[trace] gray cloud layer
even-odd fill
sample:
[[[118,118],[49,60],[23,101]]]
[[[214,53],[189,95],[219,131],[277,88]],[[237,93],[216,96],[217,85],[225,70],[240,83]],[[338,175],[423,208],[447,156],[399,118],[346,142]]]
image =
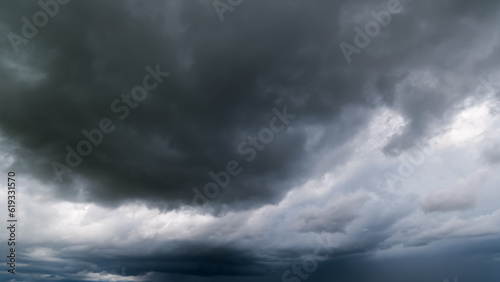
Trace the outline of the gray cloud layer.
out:
[[[129,245],[120,253],[115,242],[127,241],[133,232],[117,225],[117,238],[106,238],[114,247],[94,249],[80,242],[74,250],[66,239],[46,247],[56,249],[54,257],[67,259],[70,263],[47,261],[27,271],[42,281],[38,274],[59,275],[66,281],[82,281],[82,271],[106,272],[126,266],[127,274],[153,281],[197,281],[198,276],[210,281],[235,281],[277,281],[286,267],[314,250],[313,237],[321,233],[342,236],[336,253],[315,272],[314,281],[370,279],[374,281],[399,281],[404,274],[385,270],[391,263],[416,275],[402,280],[453,278],[452,269],[473,280],[473,268],[462,269],[467,259],[454,259],[453,247],[464,244],[459,254],[481,257],[470,265],[499,257],[498,240],[493,239],[496,206],[480,193],[491,190],[495,179],[482,166],[494,169],[500,160],[494,131],[482,148],[460,150],[474,152],[480,150],[477,169],[453,159],[454,152],[442,147],[438,158],[429,157],[429,166],[440,165],[446,168],[428,173],[431,184],[418,190],[413,188],[425,172],[416,172],[415,180],[398,193],[376,185],[373,179],[386,183],[382,175],[406,152],[418,147],[417,140],[426,141],[451,130],[456,115],[480,102],[468,100],[480,84],[477,77],[497,72],[500,52],[497,28],[500,10],[498,1],[402,1],[403,12],[392,16],[391,23],[347,64],[338,43],[354,44],[355,28],[373,20],[370,11],[384,10],[388,1],[244,1],[221,22],[210,1],[135,1],[113,2],[74,0],[59,7],[59,11],[16,55],[7,37],[0,38],[1,55],[0,135],[14,157],[11,166],[43,185],[53,201],[90,204],[115,210],[124,205],[141,203],[166,213],[194,210],[220,220],[214,226],[186,235],[185,240],[167,239],[161,231],[140,246],[155,245],[157,249],[134,254]],[[51,164],[55,161],[65,165],[66,146],[74,147],[85,138],[81,131],[96,129],[103,118],[109,118],[117,128],[76,167],[58,183]],[[142,82],[148,65],[170,74],[122,121],[109,105]],[[248,163],[249,155],[240,153],[237,147],[271,123],[274,108],[281,110],[285,107],[297,117],[262,150],[255,149],[255,159]],[[237,160],[243,172],[231,178],[230,184],[204,207],[193,204],[193,187],[200,189],[211,180],[209,173],[224,170],[229,160]],[[22,35],[23,17],[30,17],[41,8],[34,2],[9,1],[0,3],[0,30]],[[424,254],[412,251],[400,261],[375,255],[391,248],[427,246],[437,241],[437,249],[427,248]],[[381,149],[357,166],[355,156],[376,142]],[[417,274],[433,267],[426,260],[435,253],[443,268],[426,276]],[[382,139],[373,140],[369,130],[382,130],[394,123],[398,126]],[[382,108],[397,114],[404,122],[389,117],[372,126]],[[445,169],[471,173],[462,180],[449,180]],[[337,169],[344,172],[323,183],[310,182]],[[494,91],[489,113],[496,117],[500,95]],[[496,271],[487,264],[483,281],[493,281]],[[270,207],[280,210],[252,217],[250,212]],[[43,243],[32,241],[27,249],[36,250]],[[461,212],[470,212],[469,222],[460,217]],[[26,255],[24,259],[32,265],[38,260]],[[309,187],[307,195],[296,196],[304,187]],[[323,184],[333,191],[321,195]],[[442,243],[444,239],[456,240],[454,244]],[[470,243],[467,237],[484,238]],[[487,249],[485,241],[494,244],[492,250]],[[356,267],[368,270],[361,275]],[[478,228],[466,229],[469,223]]]

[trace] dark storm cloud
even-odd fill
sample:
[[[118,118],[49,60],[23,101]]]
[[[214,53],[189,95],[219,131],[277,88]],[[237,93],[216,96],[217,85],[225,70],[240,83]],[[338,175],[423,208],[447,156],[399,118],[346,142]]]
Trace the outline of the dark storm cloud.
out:
[[[347,67],[337,46],[338,42],[352,35],[352,30],[340,35],[337,19],[344,1],[332,3],[324,1],[304,4],[300,2],[246,3],[223,25],[199,2],[182,2],[168,7],[160,2],[149,2],[134,11],[134,5],[75,1],[60,7],[60,12],[26,46],[22,45],[20,55],[8,54],[10,60],[33,69],[41,78],[24,84],[19,69],[3,65],[4,93],[0,98],[5,106],[0,118],[3,134],[20,143],[19,162],[28,160],[32,171],[48,182],[56,178],[51,164],[54,160],[65,165],[66,145],[74,148],[84,137],[81,131],[97,128],[101,118],[111,118],[117,127],[113,133],[104,136],[104,142],[71,173],[65,174],[60,194],[72,197],[70,186],[79,182],[88,193],[86,199],[103,203],[118,203],[123,200],[142,199],[168,203],[175,207],[182,203],[190,203],[193,196],[192,188],[202,186],[210,180],[207,172],[223,170],[227,162],[234,159],[242,163],[244,172],[231,180],[231,184],[217,201],[228,203],[238,202],[256,204],[276,201],[291,187],[309,174],[308,167],[314,155],[304,150],[308,126],[327,126],[335,122],[346,105],[369,106],[371,99],[365,89],[372,83],[384,102],[393,105],[395,84],[406,76],[390,70],[397,61],[387,61],[387,57],[362,54],[357,63]],[[397,154],[413,146],[415,138],[428,133],[428,124],[453,100],[443,95],[436,95],[436,89],[405,89],[407,96],[395,105],[410,121],[403,131],[386,145],[386,153]],[[282,133],[249,165],[237,151],[238,144],[267,124],[274,107],[281,109],[285,106],[299,117],[292,125],[299,130]],[[159,65],[161,70],[171,74],[123,122],[109,109],[112,102],[141,82],[147,65]],[[405,57],[417,52],[415,47],[406,49],[407,35],[417,28],[415,15],[410,15],[410,20],[395,16],[396,27],[389,26],[389,38],[376,38],[371,48],[376,50],[382,46],[400,50]],[[4,11],[4,23],[9,29],[20,32],[20,18],[36,11],[35,5],[22,8],[10,2]],[[366,120],[367,116],[344,132],[325,134],[315,152],[320,153],[323,147],[339,145],[348,140]],[[441,37],[451,30],[452,23],[433,30]],[[432,8],[413,3],[416,14]],[[9,41],[3,41],[4,49],[9,50]],[[437,24],[442,20],[428,19]]]
[[[51,182],[56,178],[50,163],[56,161],[65,165],[66,145],[74,148],[84,137],[81,131],[97,128],[101,118],[110,118],[116,126],[115,132],[104,136],[104,142],[72,172],[63,175],[64,181],[60,186],[61,194],[71,198],[71,185],[83,185],[89,200],[105,203],[115,203],[129,199],[144,199],[173,204],[190,203],[193,196],[191,189],[211,181],[207,172],[223,170],[228,160],[243,162],[244,172],[233,180],[219,200],[226,203],[237,201],[255,203],[275,201],[307,174],[308,163],[304,145],[306,138],[305,126],[333,123],[345,104],[366,104],[362,95],[363,77],[350,76],[344,73],[340,55],[335,48],[337,29],[334,21],[341,3],[248,3],[237,18],[223,25],[200,3],[192,2],[179,4],[175,12],[180,15],[177,29],[167,33],[168,11],[145,6],[136,14],[125,4],[75,1],[61,7],[59,14],[26,45],[21,45],[20,55],[8,54],[7,59],[31,69],[40,76],[25,84],[18,68],[3,66],[5,83],[0,121],[3,133],[20,144],[18,165],[26,161],[35,175]],[[238,144],[267,125],[274,107],[281,110],[284,106],[299,117],[293,124],[298,130],[282,133],[250,164],[245,165],[243,156],[237,153]],[[171,74],[123,122],[109,109],[112,102],[141,82],[148,64]],[[37,10],[35,5],[23,8],[19,5],[3,10],[5,23],[11,30],[20,30],[20,18]],[[324,137],[330,145],[344,143],[360,123],[341,135]],[[165,7],[161,2],[150,2],[151,6]],[[9,41],[3,41],[4,49],[9,50]],[[318,52],[326,55],[324,59],[315,56]]]
[[[209,277],[220,276],[245,277],[256,277],[265,275],[273,271],[271,265],[275,263],[263,255],[251,250],[246,250],[236,246],[227,245],[223,246],[215,246],[197,242],[178,241],[170,243],[162,249],[151,252],[145,250],[148,248],[142,248],[133,254],[127,255],[119,254],[119,250],[103,246],[98,249],[88,249],[84,251],[68,249],[45,252],[37,252],[37,257],[22,255],[17,259],[26,264],[25,269],[19,271],[21,275],[30,275],[30,281],[42,280],[44,274],[46,278],[59,279],[64,279],[64,281],[81,281],[93,278],[87,274],[97,273],[131,277],[139,277],[146,276],[152,272],[162,274]],[[24,250],[29,251],[33,250],[31,246],[24,246]]]
[[[408,121],[402,132],[392,138],[383,151],[396,156],[415,145],[415,140],[430,133],[431,125],[440,120],[442,112],[467,95],[461,94],[443,94],[462,88],[473,90],[474,79],[446,81],[445,73],[455,69],[457,54],[474,51],[470,45],[450,53],[451,44],[466,43],[481,21],[487,22],[492,12],[482,4],[470,11],[465,3],[409,3],[401,15],[395,15],[390,26],[351,65],[347,65],[337,45],[341,40],[350,40],[354,34],[351,23],[345,32],[339,33],[339,12],[348,13],[357,2],[251,2],[239,7],[231,19],[221,24],[210,10],[199,2],[178,2],[168,6],[160,2],[147,2],[139,8],[131,4],[74,1],[60,7],[60,11],[28,44],[20,46],[21,54],[5,53],[2,67],[4,91],[0,98],[4,107],[0,115],[1,128],[5,135],[20,144],[18,166],[29,166],[31,171],[46,181],[54,181],[53,160],[65,165],[66,145],[74,148],[84,137],[80,130],[97,128],[101,118],[111,118],[117,128],[113,133],[104,136],[104,142],[71,173],[64,174],[59,194],[72,198],[71,186],[77,183],[87,191],[87,200],[110,204],[132,199],[141,199],[167,203],[173,207],[192,202],[192,188],[202,186],[210,180],[207,172],[223,170],[228,161],[234,159],[242,163],[244,173],[232,179],[231,184],[215,202],[249,204],[275,202],[288,190],[309,175],[308,166],[325,147],[343,144],[366,122],[370,112],[343,132],[327,132],[312,153],[305,150],[308,126],[328,126],[340,122],[338,116],[347,105],[370,106],[374,95],[381,97],[381,101],[400,111]],[[282,133],[249,165],[237,151],[238,144],[267,124],[274,107],[281,109],[285,106],[299,117],[292,126],[297,130]],[[141,82],[148,64],[171,74],[123,122],[109,109],[112,102]],[[20,17],[33,15],[38,6],[8,2],[2,10],[4,28],[22,33]],[[427,68],[430,75],[444,76],[438,85],[418,85],[407,83],[396,94],[397,85],[409,79],[410,66],[417,69]],[[370,8],[379,9],[385,2],[372,3]],[[469,76],[471,69],[458,72],[458,76]],[[472,18],[477,22],[461,23],[463,17]],[[11,50],[8,40],[2,42],[4,50]],[[434,28],[422,30],[421,21]],[[425,64],[432,61],[435,65],[429,69]],[[443,13],[449,17],[436,16]]]
[[[272,257],[264,252],[246,251],[238,248],[205,246],[200,244],[192,244],[186,245],[182,242],[175,242],[180,246],[167,252],[139,253],[132,256],[111,254],[115,252],[104,248],[100,251],[92,250],[86,252],[65,250],[58,254],[60,261],[40,261],[43,257],[37,259],[22,257],[23,262],[27,265],[20,274],[29,275],[31,281],[63,280],[68,281],[101,281],[87,274],[99,273],[104,277],[109,274],[128,278],[135,277],[140,281],[168,281],[173,278],[179,281],[230,281],[236,279],[240,281],[281,281],[281,270],[286,266],[283,262],[285,258],[274,252]],[[480,277],[482,281],[491,282],[498,278],[498,254],[500,250],[500,241],[496,238],[482,238],[435,244],[430,247],[414,247],[402,254],[398,252],[374,255],[374,237],[370,238],[359,238],[359,245],[336,250],[328,260],[319,262],[317,270],[309,274],[308,281],[329,281],[333,280],[346,281],[436,281],[440,282],[446,279],[453,281],[454,277],[459,277],[459,281],[475,281]],[[291,263],[301,265],[299,260]],[[303,254],[308,254],[307,250],[302,250]],[[145,276],[144,280],[138,279]]]
[[[16,53],[5,36],[0,42],[4,51],[1,56],[0,133],[14,145],[16,158],[12,166],[21,169],[55,190],[53,195],[72,201],[85,201],[115,207],[124,202],[138,200],[167,209],[192,205],[193,187],[201,189],[210,180],[209,172],[224,170],[228,161],[237,160],[243,169],[211,204],[216,206],[217,219],[235,224],[230,228],[218,223],[204,230],[206,237],[222,236],[224,230],[232,230],[226,242],[219,245],[208,240],[173,242],[158,235],[161,244],[153,251],[119,252],[117,245],[76,252],[64,243],[51,245],[68,264],[25,257],[35,278],[39,274],[60,275],[67,281],[87,279],[74,274],[83,271],[111,273],[125,266],[127,275],[139,276],[154,272],[149,281],[199,281],[201,275],[209,281],[280,281],[282,270],[314,250],[305,249],[301,239],[326,232],[348,236],[330,260],[323,263],[311,277],[311,281],[331,281],[333,276],[340,280],[407,281],[452,278],[452,265],[466,268],[469,282],[481,276],[473,268],[498,257],[498,240],[487,241],[496,247],[491,253],[483,250],[485,243],[480,239],[458,254],[471,255],[461,260],[456,253],[433,259],[416,255],[416,260],[372,260],[372,255],[400,244],[406,247],[424,248],[446,237],[476,236],[475,231],[459,232],[467,223],[462,221],[448,229],[420,230],[413,226],[402,232],[408,241],[392,237],[397,224],[413,212],[421,212],[417,204],[401,207],[406,203],[415,203],[415,197],[401,197],[370,187],[368,196],[362,193],[330,202],[328,198],[286,207],[284,213],[256,220],[247,226],[279,226],[284,218],[291,228],[276,231],[264,228],[261,237],[244,234],[246,225],[240,217],[224,218],[225,213],[278,203],[291,190],[341,164],[349,164],[349,156],[358,148],[334,151],[352,140],[370,122],[375,108],[384,106],[401,115],[405,122],[400,131],[388,137],[382,149],[389,159],[415,147],[416,140],[429,138],[450,119],[442,113],[460,111],[457,105],[474,92],[478,74],[488,74],[498,66],[499,44],[485,39],[492,38],[498,22],[498,1],[419,1],[405,2],[403,13],[393,16],[391,23],[348,65],[339,47],[341,41],[353,42],[353,27],[364,25],[371,9],[381,10],[387,1],[246,1],[220,21],[210,1],[142,1],[112,2],[74,0],[60,8],[60,12]],[[54,160],[65,165],[66,146],[74,147],[84,136],[80,131],[98,128],[101,118],[110,118],[116,127],[72,173],[65,174],[63,183],[57,182],[51,164]],[[269,125],[275,108],[281,111],[285,108],[297,118],[248,164],[237,149],[239,144]],[[170,74],[123,121],[109,108],[113,101],[142,83],[148,65]],[[476,195],[466,188],[457,196],[454,190],[439,191],[422,200],[420,208],[427,213],[461,212],[476,208]],[[8,1],[0,4],[0,30],[21,33],[21,16],[29,17],[40,8],[33,2]],[[360,178],[327,185],[346,193],[370,184],[362,174]],[[490,164],[498,164],[498,150],[494,147],[484,149],[484,160]],[[396,205],[369,204],[373,193],[382,199],[388,194]],[[482,281],[493,281],[494,268],[488,265]],[[336,156],[320,168],[316,162],[329,153]],[[376,178],[384,173],[383,164],[369,172]],[[117,237],[134,237],[118,227]],[[292,228],[303,238],[290,235]],[[290,221],[285,215],[297,213]]]
[[[492,35],[492,27],[497,17],[499,2],[483,1],[474,4],[463,1],[445,1],[437,3],[425,1],[405,3],[403,12],[393,18],[389,26],[373,39],[369,45],[350,66],[370,71],[377,72],[378,80],[374,91],[383,93],[385,102],[401,113],[407,122],[401,133],[393,137],[384,149],[385,153],[396,156],[413,147],[417,138],[428,138],[432,136],[433,124],[446,122],[445,112],[455,112],[452,106],[458,104],[465,98],[472,95],[479,82],[478,77],[491,71],[494,67],[484,67],[494,60],[498,66],[498,45],[489,41]],[[419,72],[428,78],[411,76],[410,74]],[[471,57],[482,57],[484,51],[484,59],[472,60]],[[365,22],[358,22],[356,26],[363,26]],[[376,6],[375,10],[382,9]],[[349,28],[348,33],[353,33]]]
[[[464,245],[454,246],[434,246],[434,249],[424,253],[415,250],[404,255],[396,255],[383,257],[363,256],[354,256],[326,262],[324,266],[311,276],[308,280],[321,282],[334,280],[343,281],[407,281],[411,282],[428,281],[444,282],[446,278],[449,282],[458,281],[495,281],[498,276],[497,263],[492,263],[493,252],[488,251],[484,252],[477,245],[491,244],[492,249],[498,250],[498,240],[485,240],[481,242],[459,242]]]

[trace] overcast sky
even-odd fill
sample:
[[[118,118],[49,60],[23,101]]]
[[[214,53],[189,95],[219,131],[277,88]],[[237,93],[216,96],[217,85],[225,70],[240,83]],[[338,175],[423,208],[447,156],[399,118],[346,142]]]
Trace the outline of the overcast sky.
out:
[[[5,259],[8,249],[5,228],[0,239],[3,265],[0,277],[2,281],[187,281],[299,282],[303,281],[432,282],[498,282],[500,274],[500,137],[500,1],[491,0],[398,1],[394,0],[167,0],[115,1],[43,0],[39,1],[0,1],[0,171],[6,179],[9,170],[17,173],[17,254],[16,275],[8,274]],[[7,189],[2,189],[0,196],[5,208]],[[0,215],[6,223],[6,207]]]

